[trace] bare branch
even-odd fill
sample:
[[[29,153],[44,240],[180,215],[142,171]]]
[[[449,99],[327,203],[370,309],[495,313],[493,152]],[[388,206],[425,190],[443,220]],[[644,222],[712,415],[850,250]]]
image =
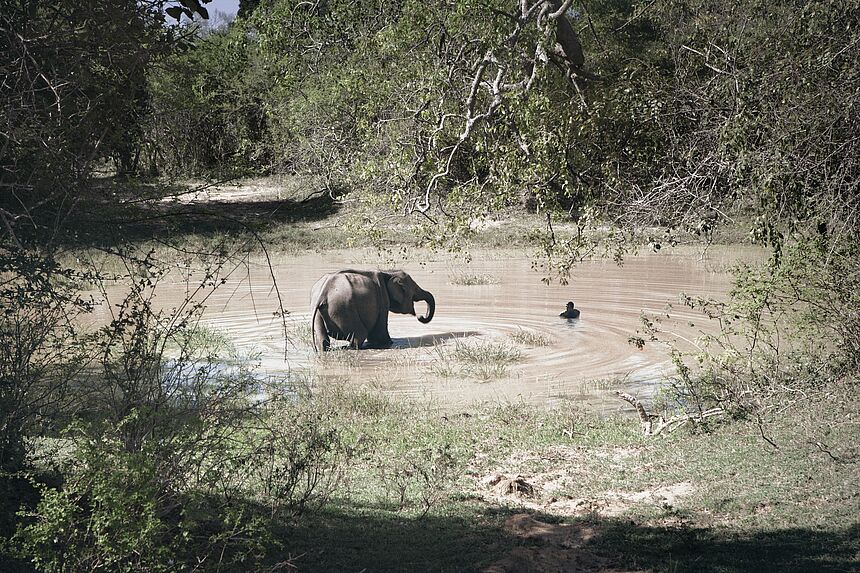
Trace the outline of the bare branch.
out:
[[[708,418],[717,416],[721,416],[725,413],[723,409],[719,407],[712,408],[699,413],[683,414],[677,415],[667,420],[662,416],[648,413],[641,401],[629,394],[618,391],[615,391],[616,395],[621,399],[633,405],[637,412],[640,422],[642,426],[644,435],[649,436],[656,436],[665,431],[669,434],[684,425],[691,422],[701,422]]]

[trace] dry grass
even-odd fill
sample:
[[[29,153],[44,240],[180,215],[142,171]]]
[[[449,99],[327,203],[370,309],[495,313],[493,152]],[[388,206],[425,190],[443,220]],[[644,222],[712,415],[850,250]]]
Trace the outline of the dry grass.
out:
[[[554,338],[546,334],[531,330],[527,330],[519,327],[516,332],[510,333],[509,336],[512,340],[518,344],[531,347],[545,347],[550,345],[554,342]]]
[[[438,376],[449,378],[454,377],[461,377],[487,381],[504,377],[510,365],[520,360],[522,356],[520,350],[508,344],[504,341],[491,340],[466,342],[455,339],[453,343],[441,344],[433,348],[437,359],[431,363],[430,370]]]

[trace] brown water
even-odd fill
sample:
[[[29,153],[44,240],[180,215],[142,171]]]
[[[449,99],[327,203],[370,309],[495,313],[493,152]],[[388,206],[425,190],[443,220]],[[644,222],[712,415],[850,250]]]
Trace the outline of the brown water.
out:
[[[453,408],[483,401],[522,401],[544,404],[577,399],[603,410],[622,406],[611,390],[623,389],[645,397],[672,371],[666,348],[651,343],[641,351],[627,341],[640,326],[640,313],[664,313],[668,304],[674,304],[672,318],[662,326],[690,340],[716,327],[701,316],[677,304],[679,293],[720,297],[728,287],[729,277],[692,256],[657,254],[627,258],[621,267],[610,261],[587,262],[575,267],[570,285],[545,285],[525,255],[478,254],[470,264],[444,260],[398,265],[435,296],[437,306],[434,320],[425,326],[411,316],[390,315],[389,328],[394,344],[391,349],[350,351],[341,348],[317,357],[311,349],[309,337],[309,295],[312,284],[324,273],[341,268],[392,268],[373,263],[363,251],[305,255],[274,261],[274,270],[284,306],[291,312],[287,319],[290,338],[285,347],[282,324],[273,314],[277,306],[268,267],[262,263],[236,274],[209,299],[203,323],[226,334],[242,352],[257,354],[262,372],[273,374],[313,372],[318,384],[347,379],[349,384],[370,386],[383,392]],[[462,366],[451,357],[455,344],[513,348],[521,354],[502,377],[485,380],[467,374],[444,375]],[[485,275],[497,282],[478,286],[452,284],[453,278],[464,274]],[[173,293],[163,286],[157,298],[166,305],[185,296],[185,286],[177,284]],[[533,347],[515,341],[511,334],[534,333],[549,344]],[[571,299],[582,312],[580,319],[567,320],[557,317]],[[423,303],[416,304],[416,311],[424,313]]]

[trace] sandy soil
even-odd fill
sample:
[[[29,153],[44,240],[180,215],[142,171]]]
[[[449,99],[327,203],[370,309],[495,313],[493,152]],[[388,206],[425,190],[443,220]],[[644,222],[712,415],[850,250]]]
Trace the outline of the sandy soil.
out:
[[[602,533],[600,526],[589,523],[547,523],[535,518],[532,513],[555,516],[562,519],[576,517],[613,518],[621,517],[634,505],[651,505],[664,510],[675,506],[694,491],[693,484],[686,482],[657,486],[639,491],[608,490],[574,498],[561,492],[574,491],[585,470],[584,456],[599,456],[616,463],[641,455],[639,450],[628,448],[617,448],[596,451],[573,447],[557,447],[539,454],[524,452],[512,456],[496,471],[483,475],[473,475],[476,496],[489,504],[526,510],[509,518],[503,526],[511,535],[522,540],[522,545],[516,547],[485,569],[485,573],[541,572],[548,571],[613,573],[633,570],[617,567],[608,556],[597,554],[588,543]],[[546,469],[540,472],[527,473],[522,470],[538,459]]]
[[[318,189],[305,188],[295,178],[271,176],[257,179],[243,179],[221,182],[189,181],[185,183],[186,191],[178,195],[167,197],[165,201],[177,201],[188,204],[214,202],[258,202],[279,200],[299,194],[303,197],[312,193]]]

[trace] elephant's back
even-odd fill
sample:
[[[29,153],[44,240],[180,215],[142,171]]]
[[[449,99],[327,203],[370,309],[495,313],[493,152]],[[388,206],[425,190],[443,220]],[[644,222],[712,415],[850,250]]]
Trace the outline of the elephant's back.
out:
[[[325,286],[334,274],[335,273],[327,273],[315,282],[311,289],[310,301],[311,313],[321,304],[321,297]]]
[[[341,271],[336,273],[330,273],[321,290],[330,293],[351,294],[376,291],[376,283],[372,278],[364,274],[347,271]]]
[[[376,283],[373,278],[363,273],[346,270],[324,274],[311,288],[311,312],[320,305],[330,303],[330,298],[337,302],[342,302],[346,299],[353,297],[357,293],[377,292]]]

